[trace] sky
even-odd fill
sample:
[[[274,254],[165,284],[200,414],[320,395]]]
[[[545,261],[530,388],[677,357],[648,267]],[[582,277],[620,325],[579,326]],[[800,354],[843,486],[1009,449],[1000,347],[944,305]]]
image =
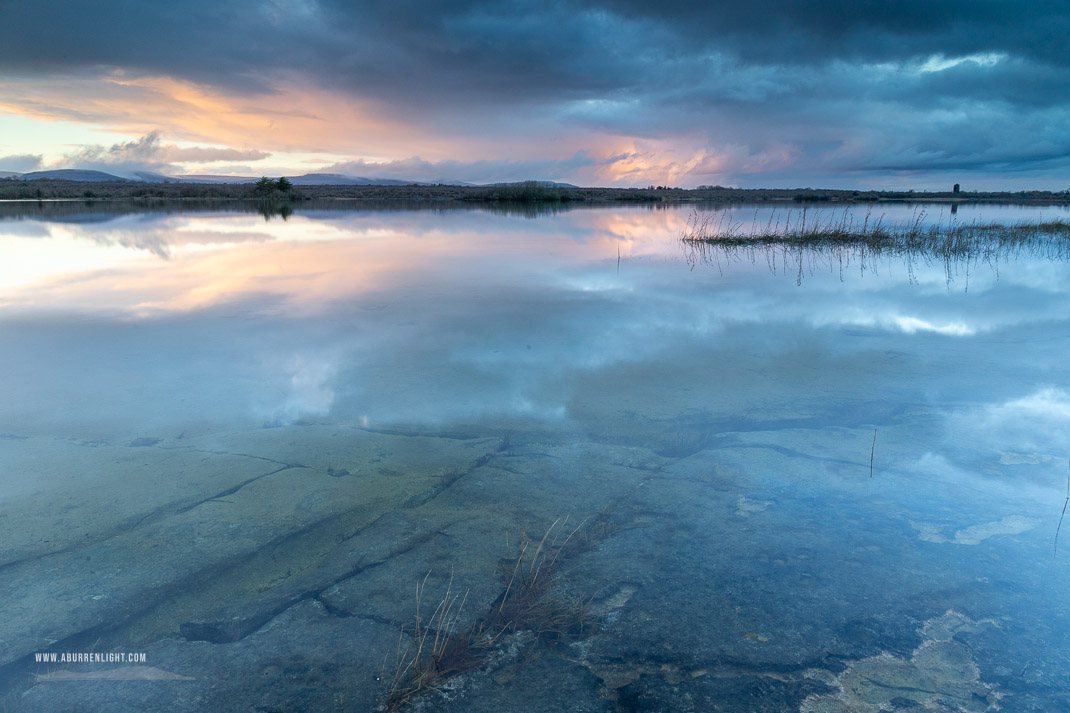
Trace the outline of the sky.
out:
[[[593,186],[701,185],[940,190],[1067,190],[1070,186],[1070,0],[831,0],[826,2],[633,0],[515,1],[185,0],[177,3],[128,0],[0,0],[0,172],[88,167],[130,177],[135,172],[269,176],[323,172],[406,180],[480,183],[537,179]]]

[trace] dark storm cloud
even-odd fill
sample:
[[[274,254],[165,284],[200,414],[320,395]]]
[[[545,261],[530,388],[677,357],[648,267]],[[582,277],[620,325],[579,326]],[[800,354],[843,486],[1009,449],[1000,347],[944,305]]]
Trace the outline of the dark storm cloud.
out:
[[[510,110],[552,124],[632,137],[702,136],[711,144],[747,145],[754,153],[787,141],[819,171],[848,171],[893,166],[905,170],[1058,161],[1068,147],[1070,100],[1070,8],[1065,0],[903,0],[699,2],[632,0],[591,0],[579,3],[486,2],[482,0],[363,2],[301,0],[159,3],[134,1],[40,0],[33,3],[0,3],[0,67],[27,75],[98,67],[184,78],[239,92],[263,92],[293,78],[371,101],[429,126],[460,114],[479,130],[502,130],[490,123]],[[1022,136],[1014,127],[1028,127],[1034,136]]]
[[[726,53],[748,64],[819,64],[836,59],[858,62],[890,61],[939,53],[952,56],[998,51],[1061,68],[1070,65],[1070,15],[1065,1],[944,0],[798,2],[787,0],[754,0],[748,3],[615,0],[569,3],[482,2],[478,0],[365,2],[297,0],[159,3],[137,1],[41,0],[37,2],[0,4],[0,63],[11,69],[45,69],[96,64],[177,74],[229,84],[258,83],[277,70],[293,69],[318,72],[354,86],[387,86],[394,77],[419,85],[445,81],[448,86],[511,88],[517,96],[533,89],[559,91],[634,88],[645,80],[662,77],[674,61],[711,53]]]
[[[712,45],[729,50],[747,61],[763,63],[822,63],[832,57],[870,63],[938,53],[957,55],[1001,51],[1064,67],[1070,63],[1070,14],[1065,0],[895,0],[833,0],[822,2],[801,2],[797,0],[760,0],[700,3],[669,0],[653,3],[642,0],[599,0],[589,5],[673,26],[691,47]]]
[[[36,2],[5,2],[0,7],[0,64],[8,71],[51,72],[82,71],[88,66],[112,67],[200,79],[213,75],[220,84],[262,86],[258,71],[275,67],[275,62],[265,62],[266,50],[255,41],[262,22],[253,11],[257,2],[178,2],[148,3],[131,0],[96,1],[92,0],[44,0]],[[268,43],[281,39],[279,32]]]

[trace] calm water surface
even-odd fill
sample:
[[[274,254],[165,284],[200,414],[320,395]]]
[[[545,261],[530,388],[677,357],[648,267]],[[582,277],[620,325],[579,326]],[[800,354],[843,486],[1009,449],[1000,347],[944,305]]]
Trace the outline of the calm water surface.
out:
[[[0,219],[0,667],[8,710],[371,710],[396,703],[404,710],[771,711],[1070,711],[1070,523],[1056,544],[1070,457],[1068,264],[1044,251],[1011,251],[969,262],[770,250],[705,254],[681,243],[693,209],[639,207],[548,212],[300,210],[285,220],[241,212],[31,213]],[[1023,221],[1070,217],[1064,207],[853,207],[887,222]],[[421,622],[465,650],[408,697],[418,597]],[[35,655],[136,653],[136,660],[40,664]],[[768,223],[770,209],[742,206],[723,213],[731,224]],[[459,593],[450,618],[435,618],[434,607]],[[507,608],[518,592],[532,601],[523,613]]]

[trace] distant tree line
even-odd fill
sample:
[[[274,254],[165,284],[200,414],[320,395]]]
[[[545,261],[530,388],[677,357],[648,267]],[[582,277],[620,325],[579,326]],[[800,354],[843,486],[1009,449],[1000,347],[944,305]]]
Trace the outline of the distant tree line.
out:
[[[384,186],[372,185],[312,185],[295,187],[290,179],[263,177],[256,182],[223,184],[183,182],[160,183],[136,181],[87,182],[58,179],[21,180],[14,178],[0,178],[0,200],[83,199],[87,201],[130,200],[251,200],[276,203],[329,199],[344,199],[391,204],[426,201],[547,204],[586,203],[591,204],[624,203],[664,204],[677,201],[740,202],[849,202],[853,203],[902,202],[956,198],[970,202],[1070,204],[1070,190],[1056,191],[986,192],[961,190],[956,194],[951,186],[944,192],[928,192],[795,188],[773,189],[748,189],[719,186],[704,186],[694,189],[664,187],[640,188],[573,188],[530,182],[492,187],[439,185]]]

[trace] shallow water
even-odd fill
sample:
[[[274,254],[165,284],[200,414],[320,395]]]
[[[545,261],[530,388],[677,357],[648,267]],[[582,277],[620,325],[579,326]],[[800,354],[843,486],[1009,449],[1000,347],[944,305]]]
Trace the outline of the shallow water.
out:
[[[1070,456],[1066,263],[1028,250],[967,262],[766,250],[702,256],[681,242],[693,209],[635,207],[552,212],[299,210],[285,220],[235,212],[26,215],[0,220],[0,545],[0,668],[12,710],[374,710],[407,659],[419,588],[424,618],[450,592],[468,592],[452,639],[471,638],[474,662],[404,704],[424,710],[878,711],[921,705],[947,711],[1070,710],[1069,526],[1055,549]],[[570,602],[574,621],[495,621],[511,591],[520,541],[552,551],[580,525],[553,565],[545,602]],[[1065,207],[855,207],[891,221],[1009,221],[1066,218]],[[58,681],[34,654],[90,651],[142,653],[150,682],[100,678],[115,662],[58,666],[89,678]],[[764,207],[728,208],[728,222],[769,221]]]

